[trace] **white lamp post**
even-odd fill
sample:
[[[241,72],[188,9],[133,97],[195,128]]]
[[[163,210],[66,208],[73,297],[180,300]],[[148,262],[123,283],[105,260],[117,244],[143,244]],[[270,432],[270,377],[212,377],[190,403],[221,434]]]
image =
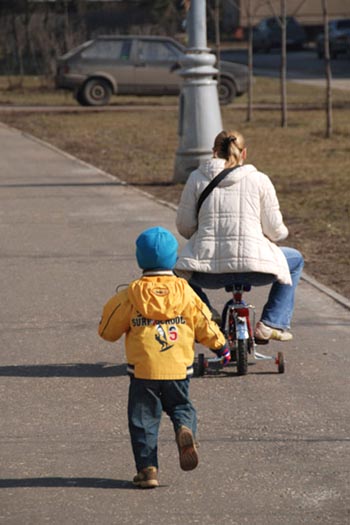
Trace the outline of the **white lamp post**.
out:
[[[207,47],[206,20],[206,0],[192,0],[187,15],[188,50],[182,64],[182,69],[178,72],[184,79],[180,95],[179,108],[179,124],[178,128],[179,140],[179,146],[176,154],[174,176],[174,182],[185,182],[190,172],[197,168],[201,161],[212,156],[212,148],[215,136],[222,130],[222,122],[217,87],[217,81],[212,78],[218,73],[214,66],[216,59],[215,55],[210,53]]]

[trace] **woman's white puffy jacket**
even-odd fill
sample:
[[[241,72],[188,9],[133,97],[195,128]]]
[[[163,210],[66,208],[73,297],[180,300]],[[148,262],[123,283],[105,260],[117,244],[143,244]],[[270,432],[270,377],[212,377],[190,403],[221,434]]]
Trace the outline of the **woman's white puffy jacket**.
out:
[[[182,194],[177,214],[176,223],[179,233],[188,240],[180,255],[175,267],[183,277],[189,272],[195,271],[209,273],[252,272],[262,272],[276,275],[278,281],[284,284],[291,284],[291,277],[285,256],[275,243],[286,238],[289,231],[284,224],[274,186],[268,176],[258,170],[252,165],[243,165],[235,169],[225,177],[203,202],[197,219],[196,209],[199,196],[212,179],[224,168],[225,161],[221,159],[211,159],[201,164],[188,178]]]

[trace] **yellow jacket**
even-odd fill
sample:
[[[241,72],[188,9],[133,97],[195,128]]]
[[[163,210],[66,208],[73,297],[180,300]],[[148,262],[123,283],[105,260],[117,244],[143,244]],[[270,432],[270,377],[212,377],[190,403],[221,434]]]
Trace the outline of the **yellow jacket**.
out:
[[[225,343],[225,339],[217,324],[211,320],[211,314],[208,308],[201,300],[184,279],[176,277],[173,272],[148,272],[141,278],[130,283],[128,287],[115,295],[105,305],[98,332],[101,337],[108,341],[116,341],[125,333],[125,341],[128,372],[138,378],[156,380],[183,380],[193,372],[194,350],[195,341],[215,350],[219,350]]]

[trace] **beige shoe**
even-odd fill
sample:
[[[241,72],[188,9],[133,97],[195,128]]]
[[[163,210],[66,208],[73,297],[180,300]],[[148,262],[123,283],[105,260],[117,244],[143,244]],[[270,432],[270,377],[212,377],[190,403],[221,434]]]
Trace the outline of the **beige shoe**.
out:
[[[293,335],[290,332],[266,326],[263,322],[259,321],[256,326],[254,335],[256,343],[259,344],[260,341],[263,344],[267,342],[271,339],[272,340],[285,341],[289,341],[293,339]]]
[[[160,486],[157,477],[157,468],[152,466],[142,469],[133,479],[133,484],[141,488],[154,488]]]
[[[178,446],[179,454],[180,466],[182,470],[187,471],[193,470],[197,467],[199,460],[196,444],[192,432],[189,428],[185,426],[181,426],[176,433],[176,441]]]

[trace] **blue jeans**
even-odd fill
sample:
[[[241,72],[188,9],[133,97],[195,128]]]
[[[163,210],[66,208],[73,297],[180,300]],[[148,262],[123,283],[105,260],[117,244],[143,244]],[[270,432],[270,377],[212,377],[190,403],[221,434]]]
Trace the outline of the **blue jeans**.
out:
[[[277,282],[274,275],[254,272],[240,273],[214,274],[199,272],[193,272],[189,282],[191,286],[208,306],[211,309],[210,301],[202,288],[219,289],[236,283],[245,284],[250,284],[253,286],[261,286],[273,283],[267,301],[262,311],[261,320],[265,324],[271,327],[281,329],[289,329],[291,322],[294,309],[295,291],[301,275],[304,264],[303,258],[300,252],[294,248],[280,247],[285,256],[288,264],[292,281],[292,285],[285,285]]]
[[[151,380],[137,379],[132,377],[129,385],[128,415],[129,429],[131,441],[137,472],[146,467],[151,466],[158,467],[158,436],[161,419],[162,411],[166,412],[173,424],[175,433],[182,424],[191,429],[195,436],[197,428],[197,422],[196,411],[189,398],[189,379],[179,380]]]

